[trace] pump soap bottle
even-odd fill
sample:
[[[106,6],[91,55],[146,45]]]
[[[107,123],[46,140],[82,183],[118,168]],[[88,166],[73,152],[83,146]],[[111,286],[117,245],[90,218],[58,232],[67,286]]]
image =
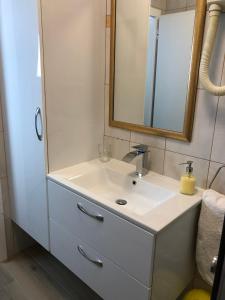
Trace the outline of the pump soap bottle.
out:
[[[183,194],[189,195],[193,195],[195,192],[196,179],[194,175],[193,177],[193,166],[192,168],[193,161],[188,161],[179,165],[187,165],[186,170],[186,174],[181,177],[180,186],[180,192]]]

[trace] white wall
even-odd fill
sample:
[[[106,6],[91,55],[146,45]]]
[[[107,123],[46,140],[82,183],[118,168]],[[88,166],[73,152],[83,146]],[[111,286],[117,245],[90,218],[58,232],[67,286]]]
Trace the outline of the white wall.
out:
[[[98,143],[102,143],[104,128],[104,85],[105,63],[105,28],[106,2],[101,0],[41,0],[42,6],[44,57],[46,92],[46,105],[48,144],[49,165],[50,171],[65,167],[87,160],[97,157],[98,153]]]

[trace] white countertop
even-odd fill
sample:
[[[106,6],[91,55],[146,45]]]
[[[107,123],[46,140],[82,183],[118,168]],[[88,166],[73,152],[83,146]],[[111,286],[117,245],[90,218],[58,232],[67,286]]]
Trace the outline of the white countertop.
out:
[[[82,163],[63,169],[48,174],[48,179],[60,184],[65,187],[85,197],[89,200],[117,214],[127,220],[151,232],[156,233],[162,230],[172,222],[178,218],[188,210],[200,204],[202,197],[203,190],[198,188],[196,189],[196,193],[192,196],[183,195],[179,191],[179,181],[173,179],[150,171],[143,179],[137,179],[139,180],[143,180],[164,188],[175,193],[170,199],[162,203],[147,213],[142,215],[135,214],[133,211],[126,210],[124,206],[118,206],[115,202],[109,201],[102,197],[100,197],[86,189],[80,186],[75,184],[68,179],[75,177],[85,172],[90,168],[94,166],[102,167],[106,166],[115,170],[118,172],[122,172],[128,175],[135,170],[135,166],[112,159],[106,163],[102,163],[97,159],[92,161]],[[120,170],[122,165],[122,171]]]

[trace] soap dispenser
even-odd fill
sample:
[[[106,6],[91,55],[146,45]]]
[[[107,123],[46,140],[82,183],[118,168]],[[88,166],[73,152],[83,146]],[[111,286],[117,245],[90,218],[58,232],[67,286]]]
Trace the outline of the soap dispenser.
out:
[[[186,174],[181,177],[180,186],[180,192],[183,194],[189,195],[193,195],[195,192],[196,179],[194,175],[193,177],[193,166],[192,168],[193,161],[188,161],[179,165],[187,165],[186,170]]]

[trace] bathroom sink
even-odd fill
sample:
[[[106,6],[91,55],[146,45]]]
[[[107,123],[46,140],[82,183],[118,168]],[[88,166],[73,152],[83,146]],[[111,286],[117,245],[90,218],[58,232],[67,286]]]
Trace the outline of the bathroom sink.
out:
[[[157,206],[166,201],[175,195],[175,193],[167,189],[151,183],[145,180],[145,178],[138,178],[132,175],[133,166],[127,164],[119,161],[113,160],[108,163],[100,163],[96,160],[87,164],[85,169],[80,168],[76,175],[70,176],[67,180],[86,191],[97,199],[100,198],[115,204],[120,205],[122,209],[129,210],[138,215],[143,215],[147,213]]]
[[[113,159],[104,163],[97,159],[80,163],[48,174],[48,179],[70,191],[76,195],[78,203],[74,207],[81,205],[81,211],[84,198],[98,206],[89,213],[94,215],[98,211],[97,207],[100,206],[141,227],[153,233],[158,233],[169,224],[184,214],[188,210],[200,204],[202,197],[202,190],[198,188],[193,196],[184,195],[179,192],[180,186],[180,182],[171,178],[156,173],[151,171],[145,176],[141,178],[134,176],[136,166],[119,160]],[[62,201],[68,201],[67,197],[62,197]]]

